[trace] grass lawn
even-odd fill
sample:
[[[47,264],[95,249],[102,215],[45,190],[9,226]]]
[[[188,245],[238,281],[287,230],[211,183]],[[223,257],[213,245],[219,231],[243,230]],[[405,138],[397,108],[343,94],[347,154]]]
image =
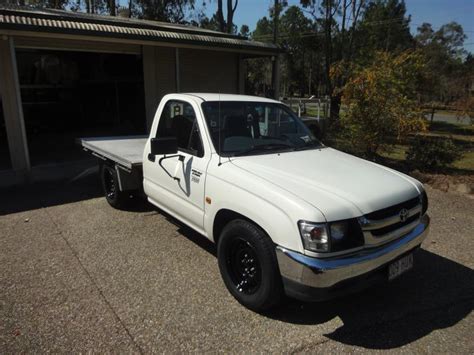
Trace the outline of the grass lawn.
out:
[[[449,170],[454,173],[469,174],[474,174],[474,125],[466,125],[441,122],[434,122],[429,128],[429,130],[422,134],[429,136],[445,137],[453,139],[453,142],[462,149],[463,155],[461,159],[452,163]],[[385,152],[381,154],[384,157],[393,160],[401,162],[405,160],[405,154],[408,149],[408,144],[395,144],[389,152]]]
[[[317,117],[318,113],[318,112],[317,108],[311,107],[307,107],[306,110],[306,114],[304,115],[312,117]],[[324,111],[322,107],[320,110],[320,117],[324,117]]]
[[[452,166],[453,167],[457,169],[467,170],[471,170],[473,174],[474,172],[474,151],[469,151],[471,152],[466,152],[462,155],[464,156],[459,160],[453,163]]]

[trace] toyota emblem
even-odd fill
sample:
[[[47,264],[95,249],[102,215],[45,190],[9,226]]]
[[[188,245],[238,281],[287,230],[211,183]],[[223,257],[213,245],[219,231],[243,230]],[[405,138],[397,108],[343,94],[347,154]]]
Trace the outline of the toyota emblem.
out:
[[[405,209],[402,209],[399,213],[400,220],[401,222],[405,222],[407,219],[409,214],[408,210],[404,208]]]

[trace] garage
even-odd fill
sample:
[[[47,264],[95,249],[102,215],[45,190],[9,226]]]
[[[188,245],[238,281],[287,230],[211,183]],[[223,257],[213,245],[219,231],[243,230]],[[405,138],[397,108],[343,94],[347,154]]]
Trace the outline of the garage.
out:
[[[244,93],[246,59],[258,57],[274,60],[280,51],[275,46],[249,40],[238,36],[187,26],[117,17],[108,17],[55,10],[39,10],[28,7],[12,7],[0,5],[0,86],[2,111],[0,119],[0,174],[3,184],[33,182],[50,170],[65,175],[66,166],[85,159],[75,143],[77,137],[113,135],[139,135],[147,133],[159,102],[165,94],[175,92],[201,92]]]
[[[144,134],[146,130],[145,114],[144,109],[143,72],[141,59],[138,55],[123,54],[25,49],[16,51],[25,126],[31,164],[36,165],[58,163],[80,158],[80,152],[74,143],[77,136],[86,136]]]

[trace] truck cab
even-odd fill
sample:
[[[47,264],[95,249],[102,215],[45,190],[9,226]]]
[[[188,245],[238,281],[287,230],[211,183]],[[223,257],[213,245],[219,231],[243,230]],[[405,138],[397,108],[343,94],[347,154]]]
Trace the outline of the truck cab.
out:
[[[276,305],[284,294],[300,299],[318,301],[357,291],[378,282],[390,281],[412,268],[414,253],[428,233],[429,224],[427,196],[420,182],[399,172],[327,147],[317,140],[300,119],[286,106],[275,100],[251,96],[190,93],[166,95],[158,107],[148,138],[141,139],[142,159],[139,172],[132,167],[119,167],[120,163],[109,163],[119,154],[97,149],[101,141],[87,147],[106,160],[100,174],[109,169],[107,180],[117,177],[117,186],[108,201],[114,206],[113,196],[124,197],[123,185],[130,189],[139,187],[127,179],[126,170],[142,183],[147,200],[217,244],[218,265],[224,282],[231,294],[246,307],[260,311]]]

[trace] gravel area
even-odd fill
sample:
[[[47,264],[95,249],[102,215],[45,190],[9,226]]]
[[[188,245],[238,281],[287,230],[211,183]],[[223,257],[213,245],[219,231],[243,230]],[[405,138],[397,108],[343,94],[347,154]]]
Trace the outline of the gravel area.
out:
[[[101,196],[96,178],[92,176],[72,183],[45,184],[0,191],[0,331],[0,353],[33,352],[103,352],[136,353],[163,352],[318,352],[325,353],[383,351],[399,352],[474,353],[474,315],[474,200],[458,194],[428,188],[432,221],[431,233],[416,256],[414,270],[389,284],[379,286],[355,295],[324,303],[303,303],[292,300],[266,314],[257,314],[242,307],[230,296],[220,278],[213,244],[139,200],[131,211],[112,210]]]

